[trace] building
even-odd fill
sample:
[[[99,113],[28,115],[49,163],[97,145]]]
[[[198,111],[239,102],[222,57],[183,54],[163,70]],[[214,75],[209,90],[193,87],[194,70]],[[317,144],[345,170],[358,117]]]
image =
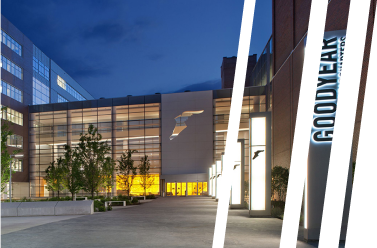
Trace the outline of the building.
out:
[[[235,69],[236,65],[237,57],[233,56],[234,57],[223,57],[223,59],[221,67],[221,81],[222,89],[229,88],[233,88],[234,79],[235,73]],[[245,87],[253,86],[252,85],[252,81],[250,75],[251,72],[254,68],[256,64],[257,60],[257,54],[252,54],[254,55],[249,56],[248,60],[247,73],[245,83]]]
[[[235,69],[236,57],[224,58],[221,66],[222,90],[142,96],[131,96],[120,98],[66,102],[51,101],[53,94],[63,94],[60,88],[54,89],[51,79],[53,74],[59,87],[65,85],[59,78],[66,80],[50,62],[49,67],[44,67],[44,58],[30,42],[38,69],[31,69],[28,77],[38,79],[42,83],[48,80],[51,92],[49,104],[29,106],[29,110],[15,109],[25,114],[21,121],[18,114],[14,114],[15,122],[24,123],[30,129],[20,128],[18,132],[26,137],[30,133],[29,140],[23,142],[29,154],[25,153],[29,171],[23,174],[22,182],[30,184],[30,197],[45,197],[49,194],[45,189],[44,172],[49,164],[63,153],[63,145],[78,142],[79,134],[87,129],[90,124],[94,124],[112,148],[112,158],[117,159],[126,150],[135,149],[134,159],[139,160],[141,156],[148,155],[152,164],[152,172],[155,176],[154,186],[150,189],[150,193],[175,196],[186,195],[214,195],[213,180],[220,180],[222,156],[225,148],[226,132],[229,116],[231,97]],[[307,0],[273,0],[273,33],[259,59],[254,55],[250,56],[240,126],[239,139],[243,152],[241,165],[242,169],[243,200],[251,209],[250,198],[251,170],[259,153],[253,152],[252,135],[252,118],[271,115],[271,124],[265,124],[265,146],[271,145],[271,153],[267,153],[266,147],[262,156],[265,160],[265,199],[269,198],[267,183],[270,179],[268,172],[272,166],[289,167],[291,158],[306,39],[311,1]],[[331,135],[327,136],[313,127],[311,145],[308,160],[308,171],[305,207],[305,238],[309,240],[318,240],[327,176],[329,150],[331,143],[326,143],[324,159],[320,160],[314,156],[318,139],[331,142]],[[350,1],[330,0],[324,38],[324,48],[328,42],[338,50],[346,42],[345,32]],[[377,1],[372,1],[371,6],[360,91],[355,122],[354,140],[350,162],[355,162],[369,57],[373,22]],[[13,61],[23,66],[22,62],[17,62],[18,47],[14,45],[14,50],[5,50],[3,64],[9,64],[15,81],[19,81],[24,72],[7,61]],[[345,238],[351,189],[351,179],[347,189],[341,239]],[[38,93],[34,103],[43,103],[44,96]],[[339,52],[335,52],[336,60],[332,66],[340,62]],[[133,194],[140,194],[140,187],[136,187]],[[45,70],[51,70],[47,80],[46,76]],[[313,124],[317,118],[313,110]],[[17,100],[14,105],[3,103],[7,106],[17,106]],[[273,133],[268,136],[268,129]],[[30,63],[33,63],[30,52]],[[121,188],[113,188],[120,192]],[[28,99],[33,99],[31,93]],[[327,65],[321,64],[322,69]]]
[[[112,159],[119,159],[122,153],[128,150],[138,150],[132,155],[137,165],[143,155],[147,155],[151,162],[151,172],[155,177],[154,185],[146,191],[154,194],[181,195],[201,195],[208,195],[208,169],[215,163],[221,160],[221,156],[224,151],[231,99],[231,88],[222,90],[160,94],[141,96],[131,96],[120,98],[81,101],[29,106],[30,150],[30,161],[29,159],[31,197],[46,197],[50,195],[45,189],[44,175],[49,163],[61,156],[64,151],[64,144],[76,145],[79,141],[80,133],[85,132],[91,123],[97,127],[103,138],[112,146]],[[245,173],[244,180],[248,182],[249,154],[249,125],[250,113],[261,112],[266,112],[266,94],[265,87],[247,87],[245,90],[239,136],[245,143]],[[137,179],[131,194],[144,194],[143,190],[137,184]],[[117,193],[123,193],[122,189],[117,186]]]
[[[14,169],[17,171],[12,178],[13,182],[13,193],[15,197],[22,196],[29,196],[29,183],[30,179],[29,162],[29,131],[28,126],[29,120],[28,107],[29,105],[88,100],[95,99],[52,60],[39,49],[19,30],[1,14],[1,60],[2,64],[1,75],[1,105],[8,108],[2,113],[2,119],[7,119],[12,123],[11,128],[15,134],[8,138],[9,150],[21,148],[23,152],[17,155]]]

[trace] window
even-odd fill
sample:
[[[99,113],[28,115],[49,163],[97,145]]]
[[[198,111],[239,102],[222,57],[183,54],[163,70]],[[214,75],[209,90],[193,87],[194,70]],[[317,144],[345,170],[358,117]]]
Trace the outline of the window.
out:
[[[2,30],[1,31],[1,42],[2,42],[12,50],[20,56],[22,55],[22,49],[21,45],[17,42],[15,40]]]
[[[7,107],[7,108],[2,110],[1,113],[1,118],[5,120],[7,120],[13,123],[23,126],[23,114]]]
[[[23,101],[23,95],[22,91],[11,85],[2,80],[1,83],[1,93],[10,97],[13,99],[22,103]]]
[[[57,78],[57,83],[58,85],[69,93],[78,100],[81,101],[86,100],[85,98],[72,87],[68,84],[67,84],[65,80],[58,75]]]
[[[38,73],[44,78],[47,80],[49,80],[49,68],[46,66],[40,61],[38,61],[38,59],[34,57],[33,58],[33,70]]]
[[[63,97],[59,94],[58,95],[58,103],[67,102],[69,101]]]
[[[47,86],[37,79],[33,77],[33,105],[44,104],[48,104],[49,102],[49,95],[50,97],[49,87]]]
[[[3,68],[15,76],[21,79],[22,81],[22,68],[17,65],[2,55],[1,56],[2,68]]]
[[[12,172],[13,171],[18,172],[22,172],[23,170],[23,160],[21,159],[15,159],[13,162]]]
[[[19,135],[9,135],[7,139],[7,146],[21,148],[23,148],[23,137]]]

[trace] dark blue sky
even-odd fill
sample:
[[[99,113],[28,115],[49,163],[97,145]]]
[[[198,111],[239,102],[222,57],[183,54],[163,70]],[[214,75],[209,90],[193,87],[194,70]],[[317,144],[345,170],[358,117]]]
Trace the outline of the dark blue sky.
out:
[[[129,95],[141,95],[173,92],[189,89],[201,89],[220,88],[220,68],[223,57],[237,56],[239,34],[242,16],[243,0],[147,0],[139,1],[117,0],[2,0],[2,14],[31,39],[33,43],[60,66],[95,97],[119,97]],[[250,49],[250,54],[261,53],[271,34],[272,26],[272,13],[271,0],[257,0],[256,11]]]

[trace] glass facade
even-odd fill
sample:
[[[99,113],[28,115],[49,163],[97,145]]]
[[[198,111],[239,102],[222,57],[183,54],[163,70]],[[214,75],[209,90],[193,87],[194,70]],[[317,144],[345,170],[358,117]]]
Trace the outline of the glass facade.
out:
[[[13,164],[12,170],[16,172],[22,172],[23,170],[23,160],[21,159],[14,159]]]
[[[187,196],[204,196],[208,195],[208,183],[206,182],[173,182],[169,183],[166,183],[166,196],[185,196],[187,193]]]
[[[33,71],[35,72],[48,81],[49,81],[50,75],[50,59],[39,49],[35,46],[33,44]]]
[[[15,124],[17,124],[23,126],[23,114],[8,107],[7,108],[2,110],[1,113],[1,118],[5,120],[7,120]]]
[[[5,32],[2,30],[1,29],[1,34],[0,39],[1,37],[1,42],[3,43],[20,56],[22,56],[22,49],[21,45],[17,42]]]
[[[145,103],[141,104],[137,104],[103,107],[94,107],[62,110],[33,113],[30,114],[30,136],[29,140],[30,154],[29,165],[30,171],[31,197],[44,197],[48,196],[48,192],[44,189],[45,183],[43,179],[45,175],[45,171],[51,162],[64,154],[64,145],[67,144],[74,146],[79,143],[80,133],[86,132],[91,123],[98,128],[99,132],[102,136],[102,140],[107,142],[111,147],[111,156],[115,159],[119,159],[123,152],[127,150],[138,150],[132,156],[136,166],[144,155],[148,155],[150,162],[150,172],[155,178],[154,183],[151,187],[148,192],[155,194],[159,194],[159,177],[161,170],[161,132],[160,103]],[[141,186],[139,180],[135,180],[132,194],[145,194]],[[125,194],[122,188],[117,186],[118,193]],[[55,106],[67,106],[71,103],[60,103]],[[85,192],[80,192],[80,195],[85,195]]]
[[[58,101],[56,102],[60,103],[64,102],[68,102],[68,100],[63,97],[59,94],[58,95]]]
[[[58,75],[57,78],[57,84],[78,100],[81,101],[86,100],[82,95],[78,93],[75,89],[68,84],[67,84],[65,80]]]
[[[250,87],[245,89],[245,93],[243,99],[239,131],[238,139],[243,139],[245,146],[244,156],[245,161],[244,172],[245,200],[246,204],[249,204],[249,195],[247,191],[249,182],[249,149],[250,151],[249,142],[249,125],[250,113],[259,112],[266,112],[266,96],[261,94],[264,90],[264,87]],[[214,111],[213,109],[214,117],[214,152],[213,156],[214,160],[213,163],[216,164],[216,161],[221,161],[221,157],[225,151],[227,132],[231,102],[231,90],[221,90],[224,91],[228,91],[227,97],[220,95],[214,99]]]
[[[7,141],[7,146],[21,148],[23,148],[23,136],[17,135],[9,135]]]
[[[251,74],[251,82],[252,86],[264,86],[268,84],[272,80],[273,74],[273,52],[272,48],[273,44],[272,39],[272,35],[271,37],[267,43],[253,70]]]
[[[1,55],[2,63],[2,68],[3,68],[15,76],[22,80],[23,78],[23,73],[22,68],[17,65],[7,58],[5,56]]]
[[[37,79],[33,77],[33,105],[44,104],[48,104],[50,101],[50,90],[48,86],[47,86]]]
[[[13,99],[22,103],[23,101],[23,95],[22,91],[18,89],[10,84],[2,80],[1,81],[1,93],[10,97]]]

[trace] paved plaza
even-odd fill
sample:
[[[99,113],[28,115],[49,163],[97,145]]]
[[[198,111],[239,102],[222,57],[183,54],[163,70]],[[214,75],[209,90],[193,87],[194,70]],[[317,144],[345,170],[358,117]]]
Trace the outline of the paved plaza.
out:
[[[108,212],[84,216],[57,216],[35,217],[14,217],[2,218],[2,230],[1,243],[4,248],[24,248],[42,247],[46,248],[75,247],[85,248],[98,247],[141,247],[145,248],[174,247],[202,247],[210,248],[212,243],[217,203],[209,197],[161,197],[155,200],[136,206],[118,209]],[[230,210],[226,235],[225,247],[235,247],[278,248],[280,236],[282,221],[274,218],[247,218],[248,210]],[[298,247],[303,248],[317,247],[315,246],[298,240]],[[304,235],[301,228],[299,234],[299,239]]]

